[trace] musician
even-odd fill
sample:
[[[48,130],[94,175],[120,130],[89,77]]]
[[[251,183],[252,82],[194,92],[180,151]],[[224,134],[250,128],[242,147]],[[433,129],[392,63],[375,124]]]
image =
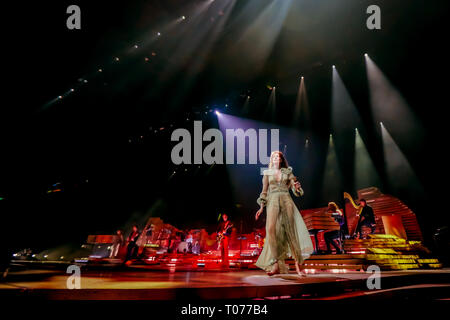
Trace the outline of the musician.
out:
[[[197,240],[196,240],[192,248],[192,253],[194,254],[198,254],[196,255],[200,254],[201,249],[200,244],[201,243]]]
[[[233,225],[228,216],[226,213],[223,213],[221,217],[222,221],[219,224],[217,230],[217,234],[219,245],[221,251],[222,267],[227,268],[229,267],[228,249],[229,245],[229,240],[232,230]]]
[[[132,231],[130,234],[127,239],[128,246],[127,247],[127,254],[125,259],[125,263],[126,262],[130,260],[136,256],[138,249],[138,247],[136,243],[140,235],[140,232],[137,225],[132,226]]]
[[[187,244],[187,252],[190,253],[192,252],[193,240],[193,236],[191,232],[189,232],[188,235],[187,235],[185,240]]]
[[[335,240],[340,240],[342,236],[342,231],[344,223],[345,223],[343,213],[334,202],[329,202],[327,212],[331,214],[335,221],[339,224],[340,228],[341,229],[337,230],[329,231],[324,234],[324,238],[327,246],[327,254],[331,254],[331,249],[330,245],[332,245],[336,250],[337,255],[342,253],[340,246],[338,246],[335,242]]]
[[[119,250],[124,244],[124,238],[121,230],[117,230],[113,240],[113,244],[112,245],[110,254],[110,258],[116,258],[118,254]]]
[[[365,199],[361,199],[360,201],[360,205],[362,208],[359,218],[355,233],[358,236],[359,240],[362,236],[361,230],[362,226],[367,226],[371,228],[371,233],[372,235],[375,231],[376,224],[373,209],[369,206],[367,204]]]
[[[148,239],[152,240],[153,233],[155,229],[155,228],[154,224],[152,224],[145,230],[147,238]]]

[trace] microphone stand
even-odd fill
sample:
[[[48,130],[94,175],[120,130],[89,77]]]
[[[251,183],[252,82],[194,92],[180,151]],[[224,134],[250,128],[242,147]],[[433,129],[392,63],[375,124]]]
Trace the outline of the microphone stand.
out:
[[[240,230],[240,258],[242,258],[242,230],[243,222],[241,217]]]

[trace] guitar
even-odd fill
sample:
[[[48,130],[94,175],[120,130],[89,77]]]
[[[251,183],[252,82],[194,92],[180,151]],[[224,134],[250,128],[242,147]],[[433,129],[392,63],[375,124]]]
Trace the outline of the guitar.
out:
[[[218,244],[218,250],[220,250],[222,240],[223,240],[225,232],[226,233],[228,233],[228,230],[233,227],[233,224],[230,222],[228,220],[224,227],[222,231],[218,232],[217,235],[216,240]]]

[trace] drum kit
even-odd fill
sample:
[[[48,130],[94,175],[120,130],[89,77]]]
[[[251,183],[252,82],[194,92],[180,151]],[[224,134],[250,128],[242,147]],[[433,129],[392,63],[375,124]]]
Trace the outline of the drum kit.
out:
[[[184,241],[183,241],[179,243],[177,248],[177,252],[180,253],[189,253],[189,249],[188,242]]]

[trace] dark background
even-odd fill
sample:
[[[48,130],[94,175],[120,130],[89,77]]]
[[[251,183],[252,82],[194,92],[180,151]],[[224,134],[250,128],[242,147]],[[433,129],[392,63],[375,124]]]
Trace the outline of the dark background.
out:
[[[157,26],[183,15],[185,5],[202,1],[157,0],[153,1],[82,1],[53,3],[45,1],[6,5],[2,19],[4,64],[0,133],[0,205],[2,245],[11,250],[27,247],[43,249],[67,242],[81,243],[91,233],[109,233],[131,221],[138,221],[151,213],[180,228],[209,226],[214,224],[221,209],[231,212],[235,220],[243,219],[250,229],[260,185],[258,180],[247,186],[255,189],[255,197],[237,209],[232,195],[237,186],[231,185],[225,165],[176,168],[170,161],[170,128],[192,127],[192,119],[203,120],[204,126],[218,127],[215,115],[204,110],[229,104],[228,112],[239,116],[247,94],[252,96],[249,118],[268,121],[262,115],[270,93],[266,85],[277,85],[277,118],[272,120],[277,124],[290,127],[296,97],[299,75],[305,75],[311,112],[310,135],[314,145],[313,163],[305,186],[309,187],[302,206],[307,208],[323,206],[320,187],[330,127],[331,65],[335,64],[365,123],[363,137],[377,168],[383,171],[381,145],[371,120],[368,89],[363,55],[366,51],[404,97],[425,128],[425,140],[417,141],[415,133],[398,137],[399,146],[410,162],[426,192],[422,198],[408,198],[406,194],[395,194],[415,210],[427,241],[438,226],[448,225],[447,182],[448,121],[446,115],[448,104],[447,18],[448,13],[446,1],[335,1],[318,5],[316,1],[293,1],[293,6],[263,68],[256,71],[243,65],[239,57],[226,54],[240,31],[240,25],[231,23],[204,60],[204,68],[190,80],[190,89],[183,95],[178,94],[194,60],[188,58],[167,82],[161,82],[161,70],[170,63],[171,46],[156,45],[133,56],[121,54],[146,32],[157,30]],[[341,168],[345,176],[344,189],[353,193],[351,137],[348,144],[337,151],[342,159]],[[365,27],[366,7],[377,3],[382,9],[382,30],[370,31]],[[82,30],[66,29],[66,7],[77,3],[82,9]],[[46,103],[75,86],[77,92],[45,108]],[[231,16],[240,12],[247,1],[238,1]],[[122,61],[114,65],[113,58],[118,52]],[[151,56],[151,63],[142,63],[145,56]],[[105,70],[101,74],[95,73],[99,66]],[[90,79],[85,86],[79,78]],[[58,187],[63,191],[47,193]],[[389,194],[389,185],[381,191]],[[175,168],[177,173],[169,179]]]

